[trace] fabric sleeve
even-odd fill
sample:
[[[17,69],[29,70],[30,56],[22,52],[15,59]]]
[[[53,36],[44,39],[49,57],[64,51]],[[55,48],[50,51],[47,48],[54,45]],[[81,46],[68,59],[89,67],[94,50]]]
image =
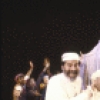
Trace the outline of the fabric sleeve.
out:
[[[45,100],[88,100],[88,98],[87,94],[83,93],[78,94],[76,97],[69,98],[65,91],[63,89],[60,85],[59,83],[61,83],[58,81],[61,81],[57,79],[53,77],[54,78],[51,78],[47,86],[47,88]]]
[[[79,94],[75,97],[74,97],[69,100],[90,100],[87,94],[85,93],[81,93]]]
[[[39,76],[36,83],[37,87],[38,90],[40,88],[40,84],[42,81],[43,77],[45,73],[45,72],[42,71]]]
[[[58,80],[53,77],[49,80],[48,86],[47,84],[47,88],[45,100],[71,100],[67,97],[66,92],[65,94],[62,88],[61,88]]]

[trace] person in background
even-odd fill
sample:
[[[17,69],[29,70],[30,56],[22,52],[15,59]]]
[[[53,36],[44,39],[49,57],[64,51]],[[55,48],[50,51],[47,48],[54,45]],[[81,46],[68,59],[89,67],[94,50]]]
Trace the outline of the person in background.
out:
[[[29,79],[31,74],[33,70],[33,64],[30,60],[30,68],[26,74],[25,76],[23,73],[21,73],[16,75],[15,77],[15,81],[16,83],[13,90],[13,100],[26,100],[26,90],[25,92],[26,88],[26,83],[28,79]]]
[[[100,100],[100,70],[98,70],[94,72],[91,77],[91,85],[92,95],[90,99],[88,100]]]
[[[48,75],[50,78],[52,75],[52,74],[50,70],[50,60],[47,56],[45,59],[44,57],[44,61],[43,65],[46,69],[47,68],[44,74]]]
[[[36,83],[34,79],[35,78],[31,78],[27,80],[26,87],[26,100],[36,100],[36,96],[37,97],[42,95],[36,90]]]
[[[52,75],[50,71],[50,62],[49,58],[44,58],[44,64],[43,62],[44,67],[42,71],[37,80],[37,84],[36,82],[37,86],[37,90],[40,91],[40,92],[42,95],[40,99],[43,100],[44,100],[46,88],[47,84],[49,80],[49,79]]]
[[[40,84],[40,90],[42,95],[40,100],[45,100],[45,97],[47,86],[49,80],[49,76],[47,75],[46,74],[43,78],[43,83]]]

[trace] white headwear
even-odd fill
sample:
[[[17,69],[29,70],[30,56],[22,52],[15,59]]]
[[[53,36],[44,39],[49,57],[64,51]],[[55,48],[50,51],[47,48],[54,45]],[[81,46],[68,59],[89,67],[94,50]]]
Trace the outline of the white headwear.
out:
[[[76,53],[64,53],[61,57],[61,61],[72,60],[80,60],[80,58],[78,54]]]
[[[92,81],[96,79],[98,77],[100,77],[100,70],[95,71],[92,75],[91,78]]]

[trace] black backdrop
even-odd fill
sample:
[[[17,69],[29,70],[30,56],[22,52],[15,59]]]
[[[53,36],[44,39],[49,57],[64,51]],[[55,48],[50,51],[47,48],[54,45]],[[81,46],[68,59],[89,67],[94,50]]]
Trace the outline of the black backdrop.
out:
[[[72,2],[65,2],[43,1],[39,1],[35,0],[31,1],[18,1],[20,0],[9,1],[4,0],[0,3],[2,3],[1,28],[2,36],[1,41],[2,45],[1,46],[1,65],[2,91],[2,100],[12,100],[12,92],[14,84],[14,77],[16,74],[21,72],[26,73],[29,68],[29,62],[31,59],[34,63],[34,70],[32,74],[32,75],[36,80],[38,75],[41,71],[43,67],[42,65],[44,56],[48,56],[50,58],[51,62],[51,70],[53,74],[56,70],[60,70],[60,58],[62,53],[68,51],[76,51],[78,54],[81,50],[84,53],[89,52],[97,43],[100,38],[100,11],[98,7],[98,2],[84,3],[86,2]]]

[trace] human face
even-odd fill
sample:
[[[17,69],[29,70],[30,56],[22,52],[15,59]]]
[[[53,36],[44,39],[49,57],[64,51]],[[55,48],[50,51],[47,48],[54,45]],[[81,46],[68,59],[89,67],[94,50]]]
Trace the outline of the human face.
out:
[[[79,72],[79,61],[75,60],[67,60],[62,67],[62,69],[66,76],[67,76],[72,79],[75,79],[77,76]]]
[[[45,84],[47,84],[49,80],[49,76],[44,76],[43,80]]]
[[[23,86],[24,82],[24,76],[18,78],[18,83],[22,84]]]

